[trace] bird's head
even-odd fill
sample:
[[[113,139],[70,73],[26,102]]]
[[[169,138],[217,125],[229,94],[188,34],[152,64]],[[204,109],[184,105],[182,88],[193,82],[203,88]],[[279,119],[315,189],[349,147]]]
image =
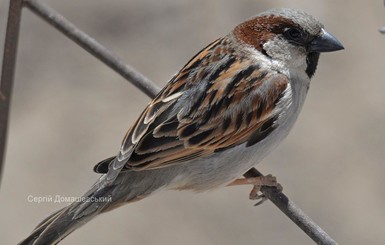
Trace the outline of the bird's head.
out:
[[[332,35],[325,31],[323,24],[310,15],[302,11],[283,8],[285,9],[273,9],[262,13],[242,23],[235,28],[233,33],[238,40],[255,49],[272,59],[283,62],[288,68],[305,69],[306,74],[311,78],[314,74],[316,69],[320,52],[330,52],[343,49],[342,44]]]

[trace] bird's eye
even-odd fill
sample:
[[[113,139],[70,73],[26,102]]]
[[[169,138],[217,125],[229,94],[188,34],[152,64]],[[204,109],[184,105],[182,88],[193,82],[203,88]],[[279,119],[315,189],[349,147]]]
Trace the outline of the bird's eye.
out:
[[[294,29],[289,29],[287,32],[287,33],[291,38],[296,39],[301,37],[301,32],[297,29],[296,29],[292,28]]]
[[[301,43],[307,39],[307,33],[300,30],[296,28],[287,28],[289,29],[285,30],[283,34],[287,39],[292,41]]]

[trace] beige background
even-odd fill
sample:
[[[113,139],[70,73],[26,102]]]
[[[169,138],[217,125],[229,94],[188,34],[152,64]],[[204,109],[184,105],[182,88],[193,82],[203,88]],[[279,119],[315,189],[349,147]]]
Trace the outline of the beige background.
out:
[[[204,0],[107,0],[103,1],[83,0],[44,0],[78,26],[161,86],[193,55],[212,40],[229,32],[234,26],[250,16],[272,7],[292,7],[306,10],[321,20],[345,45],[346,51],[322,55],[316,76],[313,80],[305,107],[294,129],[286,141],[258,167],[262,172],[276,174],[286,194],[334,238],[341,244],[385,244],[385,177],[385,108],[385,36],[378,33],[378,28],[385,24],[385,9],[381,0],[373,1],[318,1]],[[99,177],[91,171],[95,163],[116,153],[124,133],[148,102],[148,98],[115,73],[28,11],[24,9],[10,122],[7,156],[0,194],[0,244],[14,244],[29,233],[42,218],[68,203],[40,203],[28,202],[27,196],[79,196]],[[248,199],[249,187],[232,187],[198,195],[184,192],[165,192],[99,217],[68,237],[62,244],[229,244],[313,244],[310,239],[269,202],[257,208]],[[0,23],[1,45],[3,40],[8,1],[0,0]]]

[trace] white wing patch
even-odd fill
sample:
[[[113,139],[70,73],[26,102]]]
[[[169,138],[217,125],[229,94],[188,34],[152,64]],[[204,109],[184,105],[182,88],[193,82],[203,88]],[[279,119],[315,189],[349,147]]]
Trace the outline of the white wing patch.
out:
[[[162,98],[162,102],[166,102],[165,103],[175,99],[179,97],[183,94],[183,92],[179,92],[174,94],[173,94],[163,99]]]

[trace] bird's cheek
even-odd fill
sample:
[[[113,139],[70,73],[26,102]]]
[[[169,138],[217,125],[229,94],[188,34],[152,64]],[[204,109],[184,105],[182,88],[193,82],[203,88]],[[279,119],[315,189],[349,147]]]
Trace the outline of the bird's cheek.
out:
[[[263,44],[263,48],[267,55],[271,57],[271,58],[278,59],[284,54],[284,50],[282,49],[282,45],[280,48],[280,42],[276,40],[272,39],[272,40],[267,41]]]

